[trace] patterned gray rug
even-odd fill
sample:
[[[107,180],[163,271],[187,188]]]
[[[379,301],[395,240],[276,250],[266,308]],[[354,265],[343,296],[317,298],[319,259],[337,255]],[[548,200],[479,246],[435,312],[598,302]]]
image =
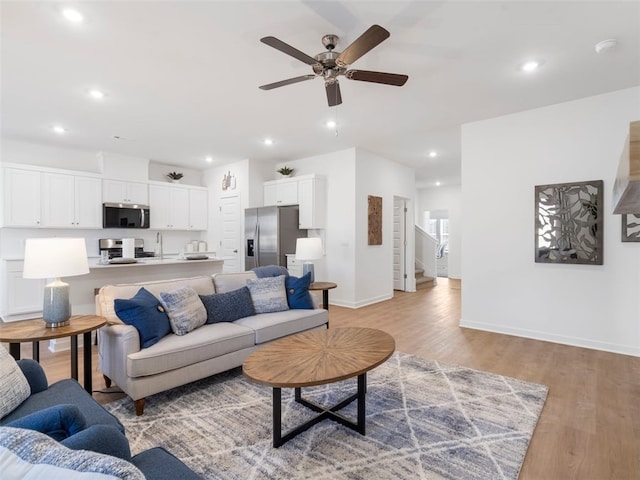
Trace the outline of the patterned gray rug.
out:
[[[367,435],[363,436],[332,421],[325,420],[277,449],[272,448],[272,418],[271,389],[249,383],[238,369],[149,397],[142,417],[136,417],[131,399],[125,398],[105,406],[124,423],[134,453],[155,446],[163,446],[207,479],[376,479],[517,479],[531,437],[547,395],[547,387],[493,374],[445,364],[402,353],[395,353],[387,362],[368,374],[367,412]],[[356,390],[355,378],[328,386],[303,389],[303,396],[331,405]],[[315,414],[293,401],[292,391],[283,388],[283,430],[289,430]],[[354,419],[356,409],[353,403],[341,412]]]

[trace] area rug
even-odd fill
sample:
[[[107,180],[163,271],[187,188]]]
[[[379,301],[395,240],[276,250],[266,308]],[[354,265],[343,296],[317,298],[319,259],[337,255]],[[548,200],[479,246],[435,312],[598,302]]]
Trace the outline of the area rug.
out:
[[[148,397],[144,415],[136,418],[131,399],[125,398],[104,406],[124,423],[134,453],[156,446],[163,446],[206,479],[312,479],[316,480],[357,479],[517,479],[531,437],[547,396],[547,387],[502,376],[441,363],[411,355],[396,352],[388,361],[368,374],[366,437],[326,419],[277,449],[272,447],[272,392],[270,388],[254,384],[243,378],[240,368]],[[352,379],[326,386],[303,389],[303,395],[330,406],[356,390],[356,380]],[[293,400],[293,392],[283,388],[282,407],[283,432],[316,415]],[[356,405],[351,404],[340,412],[355,419]]]

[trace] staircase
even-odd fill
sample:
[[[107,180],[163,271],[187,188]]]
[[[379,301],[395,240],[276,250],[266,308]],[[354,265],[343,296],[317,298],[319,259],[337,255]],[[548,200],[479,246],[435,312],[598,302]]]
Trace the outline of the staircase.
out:
[[[416,264],[415,269],[416,288],[437,286],[437,277],[429,276],[424,276],[424,270],[420,269]]]

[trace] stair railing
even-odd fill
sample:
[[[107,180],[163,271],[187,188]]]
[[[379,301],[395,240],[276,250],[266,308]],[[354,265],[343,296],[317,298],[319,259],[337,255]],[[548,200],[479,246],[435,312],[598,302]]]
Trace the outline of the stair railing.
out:
[[[415,224],[415,259],[416,267],[423,270],[423,276],[437,278],[437,263],[436,258],[438,247],[438,240],[432,235],[419,226]]]

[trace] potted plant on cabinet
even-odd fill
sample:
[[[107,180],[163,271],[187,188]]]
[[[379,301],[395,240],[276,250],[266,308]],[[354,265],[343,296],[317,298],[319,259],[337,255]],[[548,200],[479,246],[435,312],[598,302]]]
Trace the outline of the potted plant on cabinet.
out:
[[[285,166],[281,168],[276,171],[285,177],[289,177],[293,175],[294,170],[293,169],[286,166]]]
[[[169,172],[166,176],[169,178],[172,183],[180,183],[180,180],[183,176],[183,174],[178,172]]]

